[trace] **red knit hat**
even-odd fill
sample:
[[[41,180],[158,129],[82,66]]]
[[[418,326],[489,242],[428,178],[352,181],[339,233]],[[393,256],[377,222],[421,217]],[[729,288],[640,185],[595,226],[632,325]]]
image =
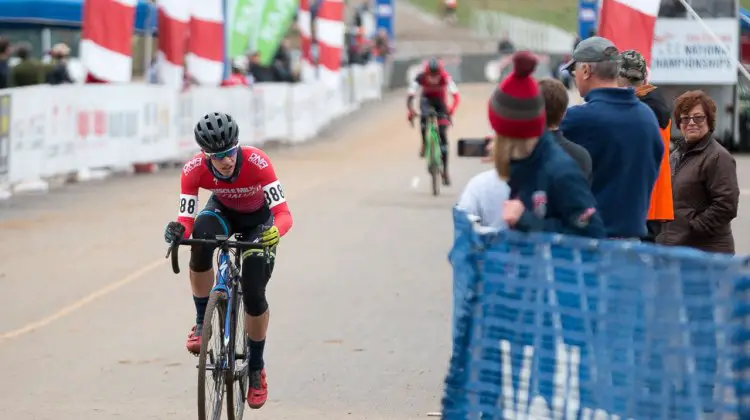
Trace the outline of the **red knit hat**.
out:
[[[546,120],[544,99],[537,83],[531,75],[535,69],[538,61],[535,55],[527,51],[521,51],[514,54],[513,59],[514,70],[509,76],[502,80],[491,96],[488,109],[489,122],[496,134],[513,139],[524,139],[538,137],[542,135],[546,127]]]

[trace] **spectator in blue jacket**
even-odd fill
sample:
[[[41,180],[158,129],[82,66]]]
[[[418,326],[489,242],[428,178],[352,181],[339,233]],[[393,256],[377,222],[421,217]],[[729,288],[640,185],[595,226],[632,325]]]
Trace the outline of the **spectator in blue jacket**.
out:
[[[634,88],[622,88],[618,86],[619,67],[618,62],[619,54],[614,44],[605,38],[593,37],[579,42],[572,55],[572,59],[567,68],[574,76],[579,92],[585,100],[584,104],[570,108],[559,127],[566,138],[588,150],[592,160],[592,190],[605,226],[607,236],[615,238],[641,238],[647,235],[646,223],[652,190],[658,175],[664,148],[657,119],[652,110],[636,97]]]
[[[580,167],[557,143],[553,134],[546,130],[545,102],[537,83],[531,75],[538,64],[536,57],[528,51],[520,51],[513,56],[513,72],[500,83],[490,98],[488,114],[490,124],[496,134],[493,152],[496,168],[501,179],[507,179],[510,187],[510,199],[503,203],[503,221],[512,228],[523,231],[544,231],[600,238],[605,235],[604,227],[596,209],[596,202]]]

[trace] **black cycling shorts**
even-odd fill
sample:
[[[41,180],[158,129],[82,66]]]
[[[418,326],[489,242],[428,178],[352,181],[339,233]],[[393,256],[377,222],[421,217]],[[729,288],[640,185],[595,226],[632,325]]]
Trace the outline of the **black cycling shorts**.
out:
[[[257,239],[262,232],[273,225],[273,217],[267,205],[254,213],[240,213],[226,207],[212,196],[196,218],[192,235],[195,239],[213,239],[218,235],[224,235],[228,237],[234,234],[237,240],[251,242]],[[275,247],[271,251],[271,260],[268,265],[262,258],[245,258],[242,262],[241,280],[243,293],[243,302],[247,313],[252,316],[259,316],[268,308],[264,291],[272,273],[275,261],[276,251]],[[190,268],[196,272],[205,272],[210,270],[213,266],[215,247],[193,245],[191,249]]]
[[[426,121],[428,112],[431,108],[435,110],[438,114],[438,118],[447,118],[448,112],[448,108],[446,103],[443,99],[439,97],[435,97],[421,96],[420,103],[420,108],[421,120]]]

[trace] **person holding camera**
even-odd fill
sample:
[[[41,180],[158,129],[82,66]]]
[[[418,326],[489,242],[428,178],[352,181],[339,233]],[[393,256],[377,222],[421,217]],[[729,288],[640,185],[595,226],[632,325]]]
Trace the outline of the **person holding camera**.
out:
[[[520,51],[513,56],[514,71],[500,83],[491,96],[488,109],[489,122],[496,134],[493,147],[495,167],[500,177],[508,180],[511,198],[503,203],[502,219],[509,227],[522,231],[544,231],[599,238],[605,235],[604,225],[596,209],[597,204],[580,167],[557,143],[553,134],[546,129],[546,115],[544,98],[536,81],[531,76],[538,62],[537,57],[527,51]]]
[[[500,177],[496,169],[492,168],[476,175],[468,182],[456,206],[460,209],[477,218],[476,222],[481,226],[499,229],[508,227],[502,217],[503,203],[508,200],[510,193],[510,188],[505,180]],[[486,156],[482,157],[482,163],[493,162],[491,136],[487,136]]]
[[[504,204],[509,198],[510,188],[506,182],[498,176],[497,170],[493,168],[476,175],[468,182],[458,202],[457,207],[478,218],[479,226],[501,229],[507,227],[502,218],[502,211]],[[547,128],[554,136],[555,142],[578,164],[590,186],[591,178],[591,159],[586,149],[564,138],[559,130],[559,125],[569,104],[568,92],[560,80],[550,79],[544,79],[539,82],[544,101]],[[486,145],[481,161],[483,163],[493,162],[494,158],[492,154],[494,133],[484,138]]]

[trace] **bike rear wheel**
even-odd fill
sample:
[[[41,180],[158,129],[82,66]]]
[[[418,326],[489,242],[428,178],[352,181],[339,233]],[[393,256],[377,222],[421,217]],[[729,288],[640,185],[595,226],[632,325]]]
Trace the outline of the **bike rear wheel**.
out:
[[[230,323],[230,343],[232,343],[234,351],[230,352],[230,368],[227,372],[226,381],[228,420],[241,420],[243,416],[246,403],[247,390],[249,381],[249,369],[248,365],[249,357],[249,345],[246,338],[245,331],[245,313],[241,287],[239,281],[232,294],[231,302],[232,312],[232,320]]]
[[[199,420],[220,420],[223,407],[223,400],[225,391],[227,356],[227,350],[224,345],[224,322],[227,309],[227,297],[225,293],[218,291],[213,291],[210,295],[205,314],[202,335],[202,340],[198,363],[198,410]]]

